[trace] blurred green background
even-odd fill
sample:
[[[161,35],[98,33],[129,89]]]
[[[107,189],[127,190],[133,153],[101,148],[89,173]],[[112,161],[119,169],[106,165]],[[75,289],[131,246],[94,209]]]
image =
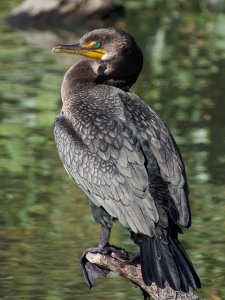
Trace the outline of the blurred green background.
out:
[[[108,279],[100,279],[93,290],[89,291],[85,285],[79,267],[79,257],[85,248],[96,245],[99,237],[99,226],[94,223],[84,195],[68,177],[58,158],[53,140],[52,130],[54,119],[60,108],[60,87],[63,76],[71,62],[64,63],[66,58],[51,56],[51,45],[38,47],[38,41],[31,44],[36,34],[46,39],[46,31],[28,33],[13,30],[3,21],[20,0],[0,0],[0,141],[1,192],[0,209],[0,299],[34,299],[41,300],[82,299],[141,299],[140,291],[119,276],[111,274]],[[193,221],[191,229],[183,235],[181,239],[200,275],[203,287],[198,294],[213,300],[225,299],[225,184],[225,1],[217,1],[221,5],[216,9],[210,9],[205,1],[127,1],[123,2],[126,9],[125,16],[114,24],[130,32],[136,39],[143,51],[145,59],[143,72],[131,90],[136,93],[158,112],[171,129],[179,145],[186,164],[189,181]],[[130,240],[128,232],[118,224],[115,224],[111,242],[131,250],[135,249]],[[61,42],[60,35],[53,39]],[[79,26],[75,29],[79,34]]]

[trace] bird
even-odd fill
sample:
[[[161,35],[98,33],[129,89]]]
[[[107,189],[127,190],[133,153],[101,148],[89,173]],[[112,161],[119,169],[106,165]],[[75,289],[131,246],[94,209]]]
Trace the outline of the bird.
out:
[[[65,74],[61,87],[62,109],[55,121],[54,128],[54,136],[57,150],[64,167],[69,175],[86,194],[92,210],[94,220],[101,225],[100,241],[97,247],[89,248],[88,252],[101,253],[110,249],[109,240],[113,222],[117,220],[130,232],[131,238],[140,248],[140,261],[143,280],[146,285],[154,283],[160,288],[164,288],[166,283],[174,290],[186,292],[197,289],[201,287],[200,279],[184,248],[178,239],[179,234],[191,226],[191,216],[188,185],[184,162],[179,149],[168,127],[155,111],[129,89],[135,83],[142,69],[143,63],[143,55],[134,38],[128,33],[120,29],[110,27],[94,29],[86,34],[74,45],[58,45],[53,48],[53,53],[64,53],[85,56],[85,59],[73,65]],[[99,270],[90,268],[83,263],[85,254],[81,260],[86,282],[91,287],[93,283],[93,278]]]

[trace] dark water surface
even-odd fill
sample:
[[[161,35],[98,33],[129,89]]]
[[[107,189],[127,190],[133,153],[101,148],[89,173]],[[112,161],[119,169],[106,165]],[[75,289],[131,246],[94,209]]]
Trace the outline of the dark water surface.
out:
[[[100,279],[93,290],[89,291],[83,281],[79,266],[79,257],[84,249],[97,243],[99,236],[99,226],[94,223],[84,195],[68,177],[58,158],[53,140],[52,129],[54,119],[60,108],[60,87],[63,76],[69,65],[64,64],[65,57],[51,57],[51,44],[46,44],[44,49],[32,46],[24,40],[33,41],[38,37],[14,32],[1,20],[0,27],[0,143],[1,150],[0,165],[1,169],[0,247],[0,299],[36,299],[40,300],[83,299],[141,299],[140,292],[125,280],[115,275],[110,275],[108,279]],[[203,286],[199,294],[214,300],[225,299],[225,205],[225,62],[225,15],[221,14],[179,12],[175,11],[163,12],[148,12],[137,7],[129,9],[125,19],[117,24],[125,28],[135,36],[144,52],[145,64],[142,74],[132,90],[138,94],[158,112],[170,127],[180,147],[186,163],[189,181],[193,216],[193,227],[182,236],[182,240],[201,277]],[[113,231],[112,243],[134,250],[128,234],[120,225],[116,224]],[[3,19],[9,9],[8,1],[1,1],[1,15]],[[44,31],[41,35],[46,39]]]

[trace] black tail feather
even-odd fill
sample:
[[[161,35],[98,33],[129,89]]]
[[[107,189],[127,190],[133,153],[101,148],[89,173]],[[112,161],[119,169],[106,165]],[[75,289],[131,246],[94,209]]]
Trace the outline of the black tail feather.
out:
[[[142,273],[143,279],[146,285],[150,285],[153,281],[159,288],[165,288],[165,282],[169,282],[168,283],[172,289],[179,291],[187,292],[191,289],[195,290],[201,287],[200,280],[193,266],[184,249],[176,237],[172,236],[167,237],[167,233],[165,230],[164,233],[160,235],[155,235],[154,237],[142,236],[140,244],[140,252]]]
[[[176,239],[170,238],[171,245],[171,252],[172,252],[176,262],[177,262],[177,267],[179,271],[180,275],[185,277],[187,282],[188,282],[190,287],[194,290],[201,287],[201,283],[199,277],[196,272],[185,250],[180,242]],[[186,283],[183,280],[182,283]]]

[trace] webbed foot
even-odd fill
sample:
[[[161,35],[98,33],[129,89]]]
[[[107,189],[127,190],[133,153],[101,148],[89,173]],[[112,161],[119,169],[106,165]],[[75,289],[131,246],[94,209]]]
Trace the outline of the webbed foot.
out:
[[[89,288],[92,288],[96,279],[101,276],[106,276],[109,272],[110,271],[99,267],[92,263],[87,260],[86,255],[88,253],[107,253],[108,249],[108,246],[106,246],[102,248],[99,247],[91,248],[86,249],[83,253],[80,260],[80,265],[83,272],[84,279]]]
[[[111,245],[108,244],[103,247],[99,247],[91,248],[86,249],[82,255],[80,261],[80,265],[83,272],[84,279],[89,288],[92,288],[96,279],[101,276],[106,276],[109,272],[109,270],[99,267],[92,263],[87,260],[86,255],[88,253],[93,253],[108,254],[115,253],[117,257],[121,258],[122,259],[129,260],[129,258],[128,254],[124,249]]]

